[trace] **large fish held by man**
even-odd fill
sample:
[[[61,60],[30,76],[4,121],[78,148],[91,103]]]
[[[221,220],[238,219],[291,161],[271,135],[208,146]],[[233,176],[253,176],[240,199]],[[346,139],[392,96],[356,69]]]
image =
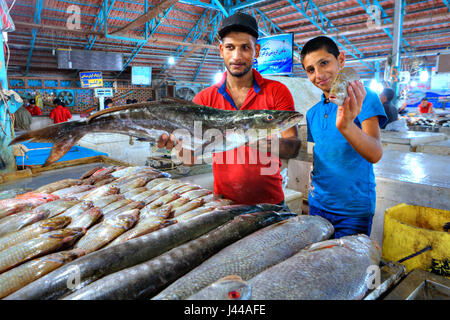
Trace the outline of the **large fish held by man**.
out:
[[[54,144],[44,166],[48,166],[61,158],[86,134],[97,132],[108,132],[128,135],[142,141],[157,142],[162,134],[173,134],[178,142],[181,138],[184,148],[197,151],[202,147],[208,148],[206,153],[226,151],[273,134],[277,134],[299,123],[303,115],[294,111],[260,110],[245,110],[233,111],[223,110],[202,106],[179,99],[165,99],[165,100],[128,105],[111,108],[97,112],[84,121],[73,121],[57,124],[25,133],[11,141],[10,145],[26,141],[39,142],[50,142]]]

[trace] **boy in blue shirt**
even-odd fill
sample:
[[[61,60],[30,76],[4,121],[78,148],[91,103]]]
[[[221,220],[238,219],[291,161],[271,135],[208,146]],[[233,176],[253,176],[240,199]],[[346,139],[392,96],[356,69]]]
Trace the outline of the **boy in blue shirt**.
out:
[[[302,64],[311,82],[323,92],[321,101],[307,111],[307,127],[308,141],[314,143],[314,159],[308,203],[309,202],[309,215],[319,215],[329,220],[335,228],[335,238],[360,233],[370,235],[372,220],[375,210],[375,179],[372,164],[377,162],[381,159],[383,151],[380,139],[380,128],[387,120],[384,109],[377,94],[364,87],[360,81],[354,81],[349,84],[347,90],[348,95],[341,107],[329,100],[331,86],[340,69],[344,67],[345,55],[338,48],[334,41],[327,37],[319,36],[307,42],[301,52]]]

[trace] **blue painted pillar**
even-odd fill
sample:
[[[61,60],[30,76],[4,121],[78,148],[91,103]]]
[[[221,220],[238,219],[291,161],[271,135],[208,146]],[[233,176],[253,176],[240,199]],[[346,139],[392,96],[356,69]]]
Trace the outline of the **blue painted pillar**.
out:
[[[402,28],[404,12],[404,0],[395,0],[394,11],[394,37],[392,49],[392,57],[391,80],[391,87],[395,93],[395,97],[397,97],[399,92],[399,73],[401,70],[401,52],[402,32]]]
[[[13,131],[10,115],[7,111],[5,115],[6,107],[0,98],[0,123],[1,127],[0,132],[0,174],[8,172],[16,171],[16,162],[12,152],[12,147],[8,146],[8,145],[12,139],[12,129]],[[0,82],[3,89],[6,90],[8,89],[7,73],[5,65],[6,63],[4,48],[4,42],[2,33],[0,31],[0,60],[1,64],[0,73]],[[15,105],[8,101],[9,107],[9,111],[13,113],[22,105]]]

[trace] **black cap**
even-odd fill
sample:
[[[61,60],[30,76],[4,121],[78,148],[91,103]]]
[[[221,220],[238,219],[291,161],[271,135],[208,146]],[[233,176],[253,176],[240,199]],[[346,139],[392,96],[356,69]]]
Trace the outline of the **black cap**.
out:
[[[31,104],[35,104],[35,99],[30,99],[29,102]]]
[[[228,17],[223,20],[222,25],[218,33],[221,39],[230,31],[246,32],[250,34],[256,38],[258,38],[258,26],[255,18],[247,14],[238,12]]]

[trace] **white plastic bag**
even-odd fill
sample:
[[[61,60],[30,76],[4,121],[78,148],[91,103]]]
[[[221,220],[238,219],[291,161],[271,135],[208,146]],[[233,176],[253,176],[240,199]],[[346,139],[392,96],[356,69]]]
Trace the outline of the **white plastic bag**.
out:
[[[398,120],[390,123],[385,127],[385,130],[388,131],[407,132],[408,130],[408,129],[405,118],[402,118]]]

